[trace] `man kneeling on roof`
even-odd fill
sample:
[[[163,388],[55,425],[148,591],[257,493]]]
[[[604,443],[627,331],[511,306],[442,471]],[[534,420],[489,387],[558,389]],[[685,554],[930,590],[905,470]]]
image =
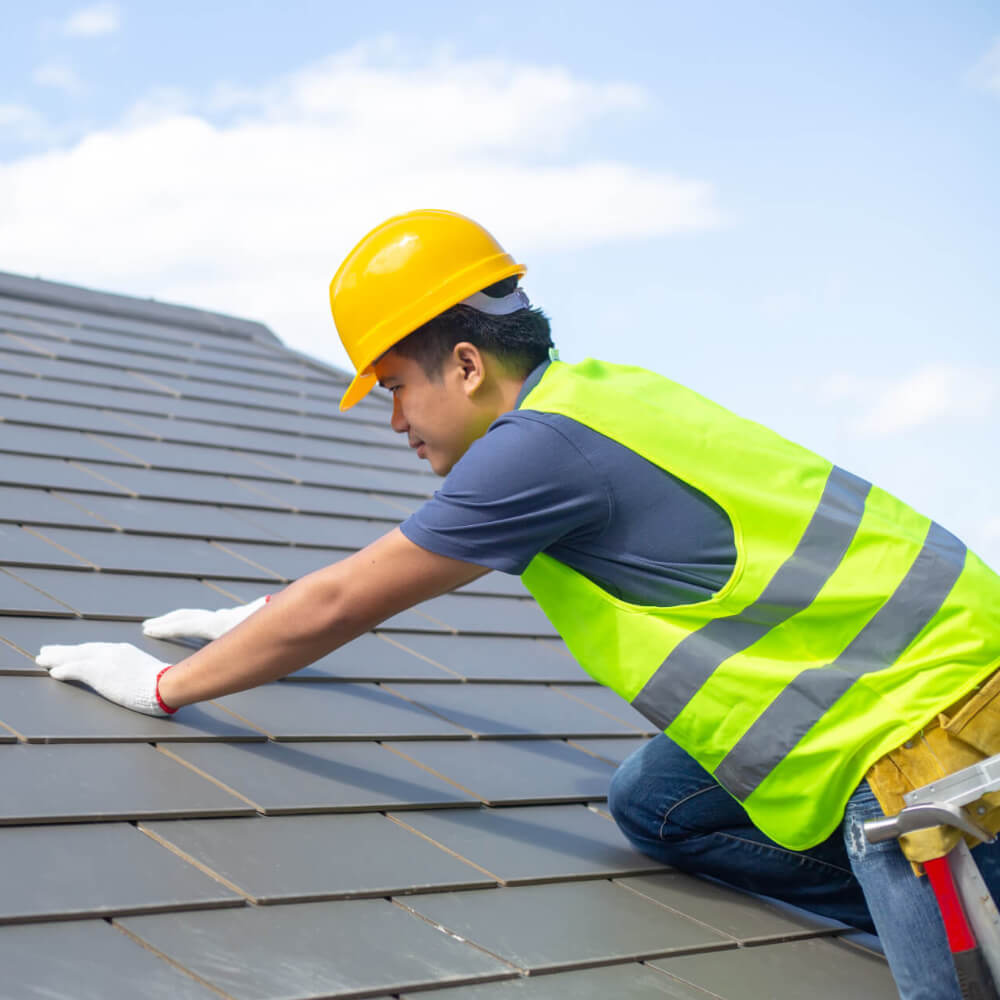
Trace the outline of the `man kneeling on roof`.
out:
[[[393,395],[392,425],[445,481],[439,491],[399,527],[345,560],[301,578],[268,601],[218,612],[181,610],[144,623],[150,636],[215,639],[176,665],[163,664],[128,644],[46,646],[37,660],[61,680],[79,680],[124,706],[155,715],[268,682],[299,669],[421,601],[467,584],[492,569],[520,575],[582,667],[665,731],[622,763],[608,795],[615,820],[636,847],[669,865],[784,900],[880,934],[903,997],[959,998],[958,986],[928,880],[915,878],[897,844],[866,845],[861,822],[902,805],[907,747],[919,754],[927,728],[968,697],[989,698],[1000,657],[1000,578],[952,534],[865,480],[653,372],[589,360],[573,365],[558,361],[547,320],[517,285],[525,271],[480,225],[452,212],[425,210],[391,218],[364,237],[343,262],[330,287],[335,324],[357,372],[340,405],[347,410],[378,382]],[[988,882],[1000,887],[1000,855],[990,846],[976,851]]]

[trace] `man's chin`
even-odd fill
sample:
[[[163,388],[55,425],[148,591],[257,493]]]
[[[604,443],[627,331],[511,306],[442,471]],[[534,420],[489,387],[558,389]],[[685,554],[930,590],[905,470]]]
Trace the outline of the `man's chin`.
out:
[[[446,477],[454,465],[456,460],[450,460],[446,457],[430,455],[425,455],[424,459],[428,464],[432,472],[441,477]]]

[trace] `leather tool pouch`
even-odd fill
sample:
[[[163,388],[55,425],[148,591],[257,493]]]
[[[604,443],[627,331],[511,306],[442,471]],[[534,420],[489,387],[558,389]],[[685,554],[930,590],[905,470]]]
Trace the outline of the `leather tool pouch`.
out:
[[[876,762],[867,774],[869,785],[886,815],[896,815],[905,805],[903,797],[906,793],[1000,752],[1000,671],[992,675],[981,687],[962,698],[901,746]],[[900,836],[900,847],[920,875],[919,863],[947,854],[963,835],[950,827],[936,827]],[[1000,832],[1000,792],[993,792],[966,806],[972,820],[992,833]],[[980,841],[965,837],[971,847]]]

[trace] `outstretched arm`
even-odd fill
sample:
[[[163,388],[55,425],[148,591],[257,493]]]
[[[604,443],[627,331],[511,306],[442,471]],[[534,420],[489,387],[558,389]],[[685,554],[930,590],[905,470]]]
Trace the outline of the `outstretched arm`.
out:
[[[348,558],[307,575],[280,592],[235,627],[163,673],[159,680],[159,697],[173,709],[196,702],[244,690],[294,672],[413,605],[466,584],[488,572],[488,568],[431,553],[410,541],[396,528]],[[129,670],[108,662],[108,655],[97,655],[63,676],[102,688],[86,674],[107,676],[109,670]],[[155,705],[155,670],[146,682]],[[103,692],[116,701],[113,685],[103,685]],[[45,651],[72,647],[45,647],[39,660],[47,665]]]
[[[474,580],[488,569],[435,554],[412,543],[396,528],[354,555],[306,576],[279,593],[244,622],[173,667],[160,681],[160,697],[173,708],[243,690],[294,672],[413,605]]]

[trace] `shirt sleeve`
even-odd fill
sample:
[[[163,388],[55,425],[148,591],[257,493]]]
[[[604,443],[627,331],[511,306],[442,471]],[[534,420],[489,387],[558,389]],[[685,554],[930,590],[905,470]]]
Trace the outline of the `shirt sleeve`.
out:
[[[535,556],[561,540],[599,535],[606,527],[612,514],[612,495],[604,476],[559,428],[559,416],[517,410],[495,421],[485,435],[474,443],[447,476],[441,488],[400,526],[404,535],[418,546],[443,555],[519,576]]]

